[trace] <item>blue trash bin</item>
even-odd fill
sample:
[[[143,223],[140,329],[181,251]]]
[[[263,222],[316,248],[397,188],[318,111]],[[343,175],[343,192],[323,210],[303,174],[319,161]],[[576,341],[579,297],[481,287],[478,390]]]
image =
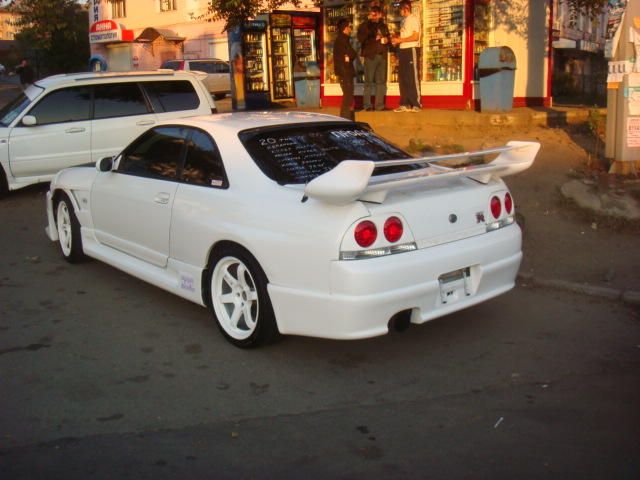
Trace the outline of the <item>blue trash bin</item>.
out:
[[[482,112],[489,111],[508,111],[512,109],[513,105],[514,84],[516,65],[515,53],[507,46],[487,48],[481,52],[478,63],[478,74],[480,86],[480,108]]]

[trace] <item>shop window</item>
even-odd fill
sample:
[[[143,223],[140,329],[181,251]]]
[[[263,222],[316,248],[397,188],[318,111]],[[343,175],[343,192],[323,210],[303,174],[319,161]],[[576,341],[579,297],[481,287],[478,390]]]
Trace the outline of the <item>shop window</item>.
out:
[[[97,119],[118,117],[147,114],[148,112],[147,106],[141,90],[136,83],[126,83],[122,84],[114,84],[96,85],[94,93],[94,118]]]
[[[89,87],[73,87],[55,91],[49,94],[27,113],[36,117],[38,125],[42,125],[66,122],[82,121],[90,119],[91,102],[91,93]]]
[[[462,61],[464,18],[464,0],[433,0],[427,4],[424,21],[424,39],[423,44],[425,52],[424,57],[424,81],[462,81],[463,65]]]
[[[125,0],[111,0],[111,14],[112,18],[121,18],[126,17],[126,4]]]
[[[176,4],[176,0],[160,0],[160,12],[176,10],[177,9]]]
[[[226,188],[228,185],[221,157],[219,152],[213,140],[204,132],[197,130],[193,130],[187,146],[187,154],[184,166],[181,173],[181,180],[186,183],[203,186]]]
[[[489,35],[491,23],[491,13],[489,1],[485,0],[476,2],[474,9],[474,80],[478,80],[477,67],[480,53],[489,46]]]

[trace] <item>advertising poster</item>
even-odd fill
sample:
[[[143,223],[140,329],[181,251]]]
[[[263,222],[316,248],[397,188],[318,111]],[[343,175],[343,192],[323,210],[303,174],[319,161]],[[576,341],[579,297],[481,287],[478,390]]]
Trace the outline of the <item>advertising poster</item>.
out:
[[[605,39],[605,49],[604,54],[605,58],[613,58],[615,54],[619,40],[620,34],[620,28],[627,3],[627,0],[609,0],[608,7],[608,18]]]
[[[627,146],[631,148],[636,147],[640,147],[640,117],[627,117]]]

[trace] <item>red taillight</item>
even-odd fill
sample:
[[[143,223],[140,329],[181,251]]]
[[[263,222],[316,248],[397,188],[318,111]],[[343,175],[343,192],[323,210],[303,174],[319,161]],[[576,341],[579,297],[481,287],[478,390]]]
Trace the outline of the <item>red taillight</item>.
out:
[[[493,196],[490,202],[490,206],[491,212],[494,218],[497,219],[500,217],[501,213],[501,204],[500,200],[497,196]]]
[[[354,237],[359,246],[364,247],[368,247],[372,245],[376,240],[377,236],[377,229],[374,223],[370,221],[363,221],[356,226],[354,233]]]
[[[398,217],[393,216],[389,218],[385,221],[384,228],[384,235],[387,240],[392,243],[396,242],[402,237],[403,233],[403,225],[401,221]]]
[[[511,193],[506,192],[504,203],[505,207],[506,213],[510,215],[512,213],[513,209],[513,200],[510,194]]]

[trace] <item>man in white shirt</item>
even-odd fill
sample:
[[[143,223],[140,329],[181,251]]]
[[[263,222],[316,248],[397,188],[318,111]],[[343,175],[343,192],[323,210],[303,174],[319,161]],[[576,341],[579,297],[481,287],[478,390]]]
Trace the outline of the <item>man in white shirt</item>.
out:
[[[392,39],[392,44],[398,47],[399,72],[400,107],[394,110],[396,112],[415,112],[420,111],[421,107],[420,96],[420,87],[418,75],[418,49],[420,45],[420,21],[418,17],[411,12],[411,4],[410,0],[402,0],[400,3],[400,13],[403,18],[399,36]]]

